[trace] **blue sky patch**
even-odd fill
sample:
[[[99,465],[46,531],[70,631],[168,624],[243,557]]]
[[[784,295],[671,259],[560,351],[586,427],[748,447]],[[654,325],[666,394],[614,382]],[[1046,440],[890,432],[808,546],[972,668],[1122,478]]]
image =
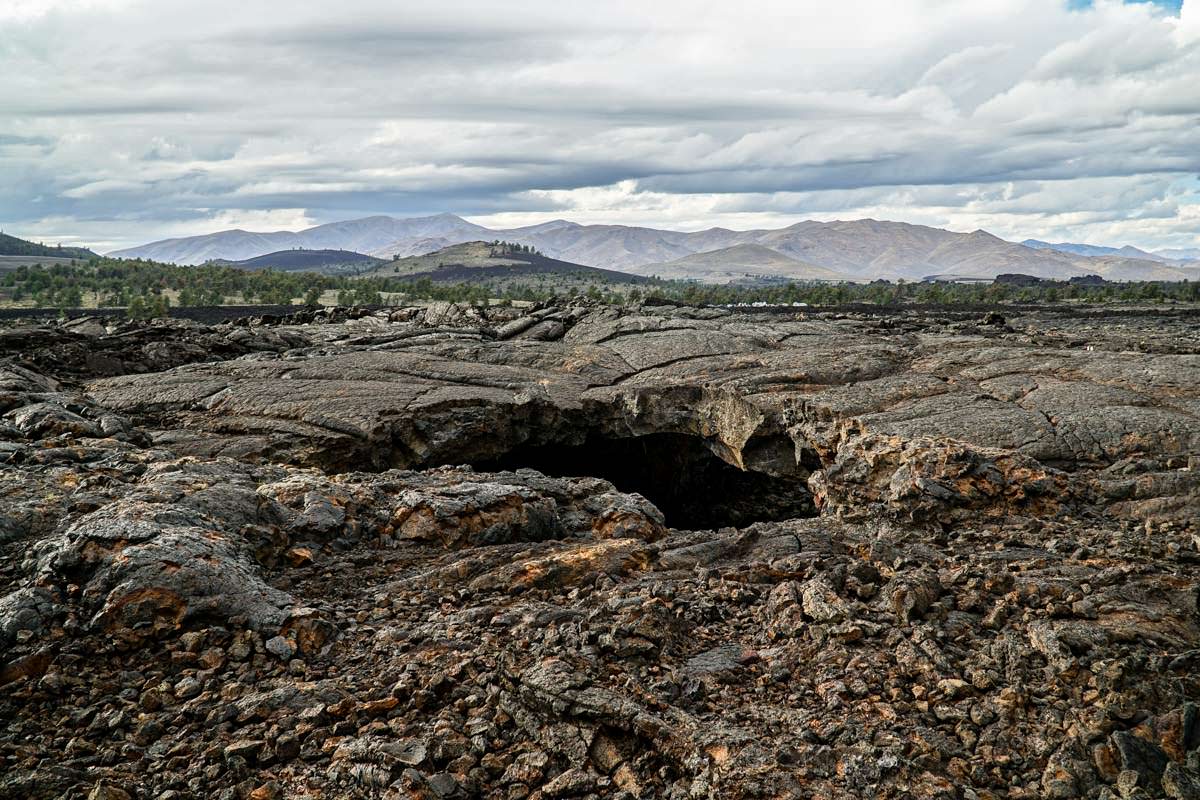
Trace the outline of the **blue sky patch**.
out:
[[[1158,6],[1174,14],[1178,14],[1181,9],[1183,0],[1126,0],[1127,3],[1146,3]],[[1068,0],[1069,7],[1073,9],[1081,9],[1090,7],[1094,4],[1092,0]]]

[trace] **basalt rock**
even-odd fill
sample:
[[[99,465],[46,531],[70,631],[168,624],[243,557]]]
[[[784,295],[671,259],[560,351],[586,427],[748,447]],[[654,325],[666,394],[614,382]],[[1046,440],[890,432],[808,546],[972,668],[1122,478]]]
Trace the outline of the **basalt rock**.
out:
[[[1035,341],[1030,335],[949,336],[932,329],[882,334],[865,323],[819,318],[753,324],[736,316],[596,310],[563,315],[569,329],[555,342],[512,340],[513,325],[458,328],[417,323],[275,355],[181,367],[152,377],[136,375],[93,381],[87,389],[94,401],[140,420],[162,445],[181,453],[315,466],[326,470],[416,468],[463,463],[565,469],[612,478],[628,469],[635,448],[645,448],[657,465],[694,452],[678,472],[728,483],[739,472],[755,494],[796,496],[815,472],[817,498],[844,512],[870,507],[948,522],[968,514],[1063,513],[1078,509],[1097,472],[1142,456],[1185,460],[1200,448],[1197,413],[1200,358],[1191,353],[1126,353]],[[443,309],[426,318],[442,322],[464,321]],[[1123,511],[1149,510],[1154,503],[1123,504]],[[1175,479],[1195,491],[1194,473]],[[587,465],[589,451],[603,464]]]
[[[324,645],[324,636],[306,638],[300,631],[314,627],[297,619],[320,616],[286,592],[268,585],[268,570],[303,552],[306,561],[325,547],[350,547],[362,542],[391,548],[410,541],[450,549],[553,539],[652,540],[665,535],[661,513],[641,497],[621,494],[605,481],[594,479],[552,479],[530,471],[484,475],[449,469],[420,473],[344,474],[329,479],[315,472],[246,465],[234,461],[185,459],[156,463],[128,486],[124,496],[86,514],[65,516],[61,531],[36,545],[33,587],[0,599],[0,633],[8,643],[18,630],[45,631],[52,598],[70,598],[70,612],[82,615],[88,627],[128,641],[173,631],[201,622],[235,618],[268,637],[290,632],[301,637],[301,651],[313,651]]]
[[[0,336],[15,356],[0,365],[0,798],[55,797],[771,797],[1192,797],[1200,774],[1200,479],[1200,339],[1189,311],[1112,317],[1007,310],[1002,323],[946,315],[793,314],[753,316],[718,309],[581,305],[509,309],[441,304],[374,314],[344,310],[207,327],[190,324],[46,327],[45,346]],[[104,369],[78,354],[85,339],[108,354]]]
[[[311,343],[302,333],[265,327],[209,326],[183,320],[157,320],[150,324],[91,318],[83,318],[59,325],[23,325],[0,331],[0,359],[14,358],[40,373],[71,382],[102,376],[157,372],[186,363],[226,359],[256,352],[281,352]]]

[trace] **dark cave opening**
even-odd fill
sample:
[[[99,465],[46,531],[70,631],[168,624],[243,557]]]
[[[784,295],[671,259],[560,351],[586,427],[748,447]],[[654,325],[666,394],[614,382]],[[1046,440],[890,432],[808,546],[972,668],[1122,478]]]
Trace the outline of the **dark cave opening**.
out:
[[[684,529],[709,529],[729,526],[742,527],[759,521],[778,521],[817,514],[803,476],[776,477],[763,473],[738,469],[713,454],[698,437],[683,434],[659,433],[627,438],[593,438],[580,445],[546,445],[519,447],[492,461],[472,463],[478,471],[491,471],[530,468],[555,477],[590,476],[608,480],[621,491],[641,494],[661,509],[669,526]]]

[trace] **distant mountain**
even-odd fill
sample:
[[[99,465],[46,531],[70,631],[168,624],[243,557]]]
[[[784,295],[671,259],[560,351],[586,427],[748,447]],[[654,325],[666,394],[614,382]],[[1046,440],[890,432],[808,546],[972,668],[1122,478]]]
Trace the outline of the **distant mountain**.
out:
[[[365,272],[387,263],[381,259],[352,251],[324,249],[320,250],[290,249],[238,261],[224,260],[214,260],[206,263],[211,265],[226,266],[252,271],[267,269],[291,272],[314,272],[328,274],[341,274]]]
[[[765,249],[805,265],[811,270],[824,269],[851,280],[896,279],[917,280],[929,275],[951,275],[987,279],[1003,273],[1018,273],[1059,280],[1096,273],[1110,280],[1180,280],[1191,274],[1179,264],[1134,248],[1096,248],[1087,255],[1032,240],[1033,246],[1006,241],[984,231],[960,233],[924,226],[870,219],[826,222],[805,221],[784,228],[738,231],[721,228],[687,232],[614,225],[583,225],[562,219],[520,228],[491,230],[449,214],[410,219],[374,217],[324,225],[297,232],[254,233],[238,230],[157,242],[112,254],[192,265],[217,258],[239,261],[291,248],[350,250],[386,259],[413,256],[472,241],[508,240],[530,245],[554,260],[643,275],[649,267],[685,269],[689,255],[719,253],[692,264],[713,276],[737,272],[752,272],[760,265],[769,272],[790,267],[765,254]],[[731,258],[729,270],[714,262]]]
[[[1192,261],[1200,261],[1200,248],[1192,248],[1188,249],[1168,249],[1155,251],[1156,255],[1173,260]]]
[[[600,269],[550,258],[538,253],[521,251],[487,242],[477,241],[453,245],[428,254],[406,257],[387,262],[360,277],[395,277],[416,280],[427,279],[437,283],[460,283],[487,282],[493,284],[548,281],[558,289],[574,286],[581,288],[590,285],[639,284],[652,282],[647,278],[611,270]]]
[[[1124,246],[1119,248],[1075,243],[1049,243],[1032,239],[1026,239],[1022,244],[1033,249],[1050,250],[1090,257],[1111,256],[1154,261],[1168,261],[1172,259],[1163,255],[1149,252],[1130,246]]]
[[[767,232],[759,242],[796,258],[862,279],[917,279],[930,274],[951,273],[991,278],[996,274],[1015,271],[1045,273],[1045,278],[1076,274],[1059,254],[1046,254],[1000,239],[986,232],[956,233],[931,227],[868,219],[852,221],[803,222],[780,231]]]
[[[720,228],[689,232],[611,225],[584,225],[558,220],[549,223],[491,232],[496,238],[530,244],[548,255],[566,261],[645,275],[650,264],[657,267],[698,254],[725,250],[743,245],[756,245],[807,265],[835,272],[841,278],[864,280],[883,278],[918,279],[927,274],[951,272],[989,278],[1003,272],[1023,272],[1049,278],[1065,278],[1086,273],[1068,255],[1050,251],[1039,251],[1002,240],[983,231],[964,234],[904,223],[869,220],[826,222],[805,221],[782,229],[739,231]],[[725,255],[743,259],[748,252],[741,250]],[[752,262],[762,260],[762,250],[757,250]],[[387,256],[387,249],[374,253]]]
[[[441,236],[410,239],[397,241],[377,250],[371,254],[375,257],[387,260],[397,256],[404,257],[422,255],[446,248],[461,242],[457,238],[453,239]]]
[[[84,259],[97,257],[97,254],[85,248],[77,247],[47,246],[43,244],[27,241],[7,234],[0,233],[0,255],[13,256],[40,256]]]
[[[559,223],[547,230],[517,229],[498,232],[503,237],[529,243],[550,255],[572,261],[645,274],[649,266],[676,262],[695,254],[722,251],[742,245],[756,245],[851,280],[896,279],[918,280],[929,274],[952,274],[988,279],[1002,273],[1020,272],[1047,278],[1063,279],[1097,272],[1115,280],[1131,280],[1159,272],[1157,262],[1128,259],[1093,263],[1086,257],[1049,250],[1038,250],[1001,239],[984,231],[961,233],[905,223],[866,219],[828,222],[806,221],[781,229],[738,231],[716,228],[690,233],[618,226],[588,226]],[[744,250],[731,253],[735,261],[746,254]]]
[[[655,276],[667,279],[692,279],[710,283],[730,283],[764,278],[803,281],[828,281],[837,282],[851,280],[849,276],[792,257],[758,244],[739,244],[726,248],[693,254],[668,262],[639,266],[634,269],[638,274]]]
[[[436,216],[406,219],[378,216],[321,225],[298,232],[285,231],[265,233],[232,230],[203,235],[163,240],[108,254],[120,258],[141,258],[184,265],[194,265],[217,259],[238,261],[293,248],[347,250],[362,253],[373,253],[395,242],[440,237],[450,242],[488,238],[493,232],[450,214],[440,214]]]
[[[545,253],[572,262],[625,271],[644,264],[668,261],[700,251],[728,245],[735,242],[723,242],[713,247],[690,246],[686,243],[690,234],[681,232],[615,225],[582,225],[557,221],[559,224],[531,226],[496,232],[502,238],[532,244]]]

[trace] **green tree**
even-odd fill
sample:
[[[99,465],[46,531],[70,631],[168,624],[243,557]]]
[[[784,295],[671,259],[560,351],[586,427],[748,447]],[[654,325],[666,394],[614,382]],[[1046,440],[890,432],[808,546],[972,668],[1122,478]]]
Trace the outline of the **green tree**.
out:
[[[170,302],[168,297],[160,294],[153,297],[148,305],[150,316],[156,318],[163,318],[169,316]]]
[[[129,301],[126,312],[128,319],[141,320],[149,318],[150,314],[144,299],[140,294],[132,297]]]
[[[78,286],[67,286],[57,292],[55,296],[55,307],[59,309],[64,309],[77,308],[82,306],[82,293]]]

